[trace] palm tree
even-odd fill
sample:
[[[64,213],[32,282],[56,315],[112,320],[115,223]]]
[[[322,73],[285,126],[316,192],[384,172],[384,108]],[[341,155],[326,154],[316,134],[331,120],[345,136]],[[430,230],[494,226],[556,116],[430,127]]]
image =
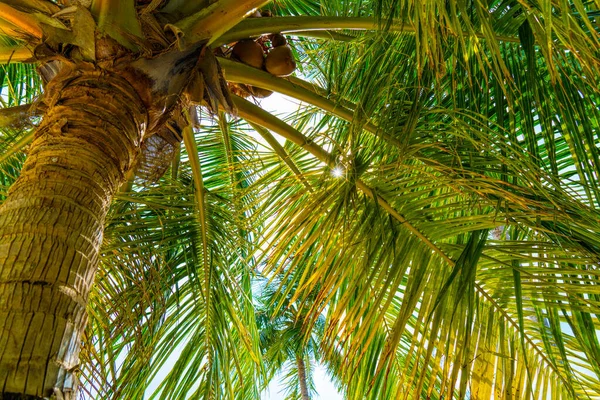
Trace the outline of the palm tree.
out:
[[[598,285],[600,129],[598,1],[413,1],[215,0],[3,0],[0,4],[1,170],[0,185],[0,378],[3,398],[74,398],[79,383],[97,398],[256,398],[263,374],[251,290],[254,267],[265,260],[267,274],[275,274],[286,259],[285,288],[296,288],[289,301],[302,304],[319,288],[305,323],[309,328],[326,309],[327,317],[322,347],[349,399],[424,398],[594,398],[600,396],[599,289]],[[230,54],[234,42],[253,38],[266,50],[277,41],[268,33],[284,33],[299,69],[295,77],[283,78],[239,62]],[[256,104],[266,88],[304,102],[301,111],[282,120]],[[248,18],[257,6],[277,17]],[[267,144],[254,143],[255,133]]]
[[[314,382],[314,368],[321,359],[320,343],[324,332],[325,319],[321,314],[313,324],[307,324],[307,313],[308,309],[307,305],[289,303],[291,292],[286,298],[280,299],[281,289],[287,289],[279,282],[262,282],[258,288],[256,315],[256,320],[259,331],[261,351],[267,367],[267,384],[278,374],[282,375],[287,393],[286,399],[293,400],[308,400],[316,394],[316,390]]]

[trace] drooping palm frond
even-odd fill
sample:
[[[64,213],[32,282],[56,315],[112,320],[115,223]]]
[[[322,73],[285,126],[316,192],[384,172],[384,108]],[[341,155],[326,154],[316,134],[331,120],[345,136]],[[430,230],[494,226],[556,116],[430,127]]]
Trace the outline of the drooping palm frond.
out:
[[[311,311],[300,327],[306,332],[326,313],[323,357],[341,383],[347,398],[535,398],[597,398],[600,394],[600,371],[598,262],[600,129],[597,1],[548,2],[504,1],[482,2],[341,1],[281,0],[268,6],[280,18],[247,20],[221,37],[234,40],[274,29],[286,31],[304,79],[284,80],[238,69],[233,80],[282,92],[312,104],[283,122],[250,106],[239,111],[268,142],[255,148],[249,142],[249,129],[221,114],[216,128],[206,123],[195,135],[198,163],[188,136],[188,156],[176,161],[178,172],[145,189],[134,182],[133,191],[119,194],[106,233],[104,258],[90,306],[91,320],[83,370],[87,390],[98,398],[140,398],[146,391],[158,398],[256,398],[263,383],[252,299],[252,267],[264,260],[268,276],[281,276],[279,311],[286,313],[289,302],[307,307]],[[5,70],[2,101],[10,106],[33,100],[39,92],[32,65],[12,64]],[[2,161],[2,197],[18,173],[24,155],[20,153],[25,132],[2,131],[0,149],[11,155]],[[187,16],[175,13],[184,6],[197,13],[206,3],[171,0],[163,10],[177,23]],[[279,134],[289,140],[281,146],[271,134]],[[343,176],[331,176],[334,168]]]
[[[521,123],[509,125],[516,133],[499,126],[505,117],[494,114],[513,111],[492,103],[488,93],[475,102],[462,100],[461,108],[449,94],[439,93],[427,86],[394,86],[393,76],[365,66],[359,69],[341,68],[337,71],[359,71],[361,75],[348,81],[332,79],[335,94],[346,91],[345,98],[362,98],[360,110],[375,124],[389,129],[404,146],[398,149],[384,145],[371,134],[351,129],[348,125],[332,120],[329,125],[321,123],[305,141],[334,147],[350,184],[345,190],[332,188],[311,199],[305,192],[289,193],[277,205],[270,199],[265,201],[280,219],[272,225],[283,227],[272,240],[279,248],[269,257],[273,262],[309,251],[315,262],[292,264],[303,271],[290,275],[299,286],[324,285],[323,296],[328,301],[341,292],[343,301],[334,314],[335,326],[330,329],[331,349],[340,347],[338,332],[344,332],[347,359],[343,372],[352,397],[360,398],[369,387],[374,399],[401,393],[418,396],[423,390],[440,395],[444,391],[465,393],[468,380],[471,387],[483,387],[489,376],[506,376],[483,390],[503,390],[513,378],[520,382],[519,390],[540,393],[551,391],[556,396],[594,396],[599,380],[595,373],[597,329],[588,329],[597,307],[597,296],[596,279],[584,278],[597,262],[597,246],[594,232],[598,230],[594,199],[581,194],[584,187],[597,187],[597,182],[560,187],[570,169],[565,164],[560,174],[528,149],[543,142],[539,128],[529,130]],[[462,300],[465,286],[450,282],[440,269],[446,263],[445,274],[457,268],[461,246],[457,240],[477,230],[500,228],[512,225],[519,234],[518,246],[531,249],[525,255],[506,250],[507,259],[495,260],[509,272],[491,288],[476,280],[470,284],[478,294]],[[466,357],[483,357],[475,351],[481,343],[495,343],[499,333],[511,339],[514,365],[498,363],[509,351],[495,348],[486,356],[496,369],[486,369],[488,375],[482,377],[473,364],[465,365]],[[385,212],[355,193],[353,182],[359,177],[368,183],[404,217],[396,227]],[[555,318],[554,328],[547,331],[548,319],[571,298],[581,298],[586,305],[580,327],[570,328],[581,333],[570,338],[566,324],[577,325],[567,311],[563,318]],[[448,327],[431,326],[431,318],[438,295],[454,287],[457,305],[467,302],[463,312],[451,302],[441,320],[449,323]],[[466,331],[478,341],[442,346],[433,343],[439,328],[463,339]],[[587,353],[583,358],[561,349],[563,356],[547,357],[548,344],[566,342]],[[414,374],[407,392],[383,377],[398,377],[409,365]],[[492,320],[488,332],[471,332],[485,313],[474,313],[476,308],[488,307]],[[368,238],[378,232],[402,237],[408,231],[423,233],[426,241],[407,236],[403,246],[395,238]],[[374,320],[376,315],[387,315],[397,292],[402,305],[389,319]],[[366,215],[384,214],[382,227],[364,216],[361,206],[375,208]],[[419,349],[429,348],[438,358],[411,359]],[[390,272],[397,254],[405,258],[394,281]],[[489,251],[505,246],[504,242],[483,245],[481,260],[486,258]],[[564,267],[572,270],[578,289],[563,279]],[[547,368],[531,370],[528,366],[551,365],[551,374],[544,378]],[[332,46],[347,46],[349,64],[362,61],[352,61],[352,47],[345,43]],[[520,299],[512,302],[507,292],[495,292],[502,286]],[[540,261],[537,254],[542,242],[548,254]],[[397,68],[399,64],[386,60],[375,65]],[[428,308],[418,307],[426,293],[430,297]],[[381,109],[383,101],[388,111],[380,116],[370,110]],[[422,257],[433,249],[440,258]],[[374,360],[389,360],[389,364],[373,366]],[[481,261],[476,276],[486,276]],[[443,354],[448,364],[442,369],[439,357]],[[560,135],[554,135],[552,142],[564,143]],[[576,126],[567,126],[563,136],[575,134],[569,131]],[[363,242],[372,244],[366,250],[358,250]],[[424,282],[429,285],[409,286],[409,282]],[[434,272],[437,279],[435,284],[428,276]],[[322,165],[319,175],[328,174]],[[355,269],[359,259],[364,267]],[[372,51],[362,57],[375,57]],[[373,70],[372,78],[363,72]],[[420,362],[424,368],[412,368]]]
[[[146,189],[138,188],[119,195],[107,231],[105,250],[93,302],[87,361],[89,368],[84,375],[91,377],[85,386],[98,398],[112,398],[116,395],[140,399],[145,393],[152,398],[198,398],[257,398],[261,379],[261,364],[255,329],[251,287],[252,270],[247,258],[251,251],[252,226],[245,226],[237,210],[239,206],[251,201],[250,193],[234,196],[238,186],[247,187],[254,179],[251,175],[232,177],[227,166],[228,158],[237,164],[253,162],[247,158],[253,151],[245,139],[231,132],[226,145],[223,135],[208,125],[196,137],[202,173],[204,200],[199,202],[193,170],[185,163],[181,165],[177,182],[165,176],[158,187]]]
[[[12,63],[0,66],[0,103],[2,107],[2,114],[0,121],[0,201],[6,197],[9,188],[19,175],[21,167],[25,157],[23,150],[29,142],[33,132],[32,125],[35,121],[35,116],[30,116],[31,103],[40,96],[39,78],[33,65],[17,63]]]
[[[432,343],[440,328],[453,338],[464,337],[466,323],[468,328],[479,326],[485,311],[473,312],[477,308],[491,310],[486,313],[494,318],[488,331],[471,335],[489,346],[497,344],[498,329],[510,331],[515,353],[520,351],[517,304],[511,299],[515,285],[512,274],[503,275],[503,280],[495,274],[499,261],[493,259],[490,271],[496,282],[488,287],[484,272],[478,271],[478,281],[474,283],[476,259],[471,258],[470,279],[464,278],[465,283],[449,280],[451,269],[441,270],[443,259],[431,255],[431,249],[406,232],[373,204],[368,212],[360,211],[369,200],[356,195],[346,184],[303,205],[303,210],[311,209],[313,216],[306,212],[290,212],[288,217],[277,221],[274,225],[286,227],[276,240],[293,235],[295,239],[286,252],[272,254],[271,259],[292,258],[294,267],[300,269],[289,277],[302,286],[322,285],[323,302],[329,305],[332,322],[328,331],[332,349],[344,348],[345,359],[339,372],[349,386],[348,393],[353,398],[362,398],[367,391],[372,390],[372,398],[392,397],[403,388],[394,383],[398,376],[404,376],[403,368],[414,371],[413,384],[426,382],[435,393],[443,392],[443,384],[425,380],[429,369],[438,366],[442,355],[458,368],[465,363],[464,357],[483,356],[473,350],[465,353],[460,350],[465,344]],[[540,267],[530,260],[518,266],[528,273],[527,282],[543,281],[522,291],[526,307],[542,302],[548,303],[548,308],[559,307],[559,301],[550,302],[569,285],[563,282],[554,283],[562,271],[549,261],[546,265],[554,265],[546,274],[530,274],[526,267],[539,271]],[[525,330],[530,363],[537,366],[544,365],[545,350],[538,344],[535,324],[531,331]],[[415,368],[416,360],[410,359],[428,347],[432,352],[437,346],[438,359],[421,360],[422,368]],[[473,294],[462,312],[456,311],[456,303],[466,302],[464,289],[467,284],[479,294]],[[386,355],[391,364],[386,367],[391,381],[386,384],[379,372]],[[483,354],[496,360],[508,357],[506,352],[494,348]],[[445,247],[450,258],[460,260],[461,247]],[[450,223],[437,220],[435,224],[438,231],[457,229]],[[500,387],[515,378],[516,371],[510,372],[500,367],[505,380]],[[542,382],[549,386],[560,382],[555,375]],[[595,359],[592,352],[585,362],[590,370]],[[508,246],[501,242],[487,245],[492,249]],[[429,319],[434,310],[442,322]],[[444,380],[449,370],[436,370]],[[511,263],[505,261],[501,264],[512,273]],[[353,214],[347,215],[347,204],[354,206]],[[392,355],[388,351],[395,348],[394,343],[398,346],[398,354]],[[288,202],[298,202],[298,197],[287,196]],[[535,307],[542,316],[549,311]],[[551,341],[562,338],[559,330]],[[446,389],[453,390],[454,384],[446,383]],[[408,392],[419,393],[421,389],[416,387]],[[483,382],[474,377],[475,386]],[[274,207],[280,208],[284,205],[278,202]],[[450,326],[439,328],[441,322]],[[427,307],[418,305],[425,302]]]

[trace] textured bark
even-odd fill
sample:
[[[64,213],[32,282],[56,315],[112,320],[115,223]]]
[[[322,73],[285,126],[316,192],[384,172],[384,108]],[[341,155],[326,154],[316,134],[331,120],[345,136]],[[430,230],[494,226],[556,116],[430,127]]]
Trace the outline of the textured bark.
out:
[[[48,108],[32,144],[20,177],[10,189],[8,197],[0,209],[0,394],[0,398],[15,398],[19,395],[46,397],[59,390],[66,398],[72,397],[77,385],[76,375],[82,333],[87,319],[85,307],[96,269],[106,215],[113,195],[134,163],[147,120],[146,108],[134,88],[124,79],[110,72],[94,70],[71,70],[56,77],[47,87],[45,101]]]
[[[298,370],[298,376],[301,392],[302,400],[310,400],[307,383],[306,374],[306,367],[304,361],[301,357],[296,357],[296,361]]]

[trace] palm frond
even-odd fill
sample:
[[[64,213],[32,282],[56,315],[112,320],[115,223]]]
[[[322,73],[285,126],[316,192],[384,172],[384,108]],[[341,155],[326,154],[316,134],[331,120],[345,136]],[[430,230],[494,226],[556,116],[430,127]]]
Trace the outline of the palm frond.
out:
[[[243,99],[235,98],[240,116],[204,116],[200,129],[187,129],[186,150],[177,155],[171,172],[152,184],[133,178],[131,188],[118,193],[107,225],[102,262],[89,309],[90,317],[82,366],[86,389],[94,398],[256,398],[269,379],[287,365],[291,397],[298,397],[294,362],[302,348],[326,364],[348,399],[490,398],[589,399],[600,397],[600,295],[598,267],[600,248],[600,113],[598,1],[542,2],[495,0],[487,3],[433,0],[429,2],[386,0],[349,2],[277,1],[267,6],[278,17],[248,19],[224,33],[251,8],[264,2],[251,0],[234,5],[235,18],[222,26],[211,12],[232,2],[183,1],[170,0],[157,20],[219,44],[275,31],[286,32],[298,65],[298,77],[281,78],[223,59],[227,79],[284,93],[305,102],[299,112],[280,118]],[[4,109],[33,102],[42,93],[34,65],[10,62],[0,68],[0,100]],[[19,173],[30,134],[27,126],[10,124],[0,129],[0,202]],[[14,22],[13,0],[0,10],[1,62],[23,61],[30,56],[18,40],[48,16]],[[275,282],[270,289],[268,318],[254,298],[257,273]],[[144,8],[128,2],[127,21]],[[323,332],[322,341],[311,336],[315,329]],[[287,139],[279,143],[270,131]],[[187,21],[183,9],[194,14]]]
[[[96,398],[111,398],[116,395],[141,398],[145,393],[154,398],[195,398],[199,396],[210,398],[256,398],[261,371],[255,329],[251,287],[251,270],[245,257],[252,253],[248,236],[252,229],[239,223],[245,220],[235,215],[236,209],[232,203],[230,176],[226,168],[222,168],[226,154],[213,129],[208,128],[198,136],[198,155],[201,165],[205,210],[203,218],[198,218],[198,202],[195,194],[193,172],[186,164],[181,166],[179,181],[170,181],[167,174],[161,186],[140,191],[134,186],[134,192],[120,194],[121,199],[113,207],[112,222],[108,225],[104,257],[91,312],[92,317],[89,333],[90,352],[86,354],[89,380],[86,386]],[[243,164],[252,150],[244,140],[232,135],[232,149]],[[243,204],[248,201],[246,195],[238,200]]]

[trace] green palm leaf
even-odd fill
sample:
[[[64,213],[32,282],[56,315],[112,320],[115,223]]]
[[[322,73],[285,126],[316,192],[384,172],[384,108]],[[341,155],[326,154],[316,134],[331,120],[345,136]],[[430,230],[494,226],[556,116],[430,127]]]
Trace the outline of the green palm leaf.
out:
[[[288,367],[289,398],[299,398],[300,359],[309,379],[314,358],[326,364],[347,399],[428,399],[473,398],[593,399],[600,396],[600,297],[598,265],[600,254],[600,121],[598,1],[545,2],[367,1],[276,1],[265,6],[277,17],[240,19],[261,1],[171,2],[129,2],[118,16],[119,2],[95,1],[91,11],[106,36],[137,52],[132,59],[152,54],[154,63],[172,47],[193,46],[198,37],[223,47],[219,59],[228,82],[268,88],[303,102],[298,112],[277,117],[249,100],[233,97],[238,114],[230,116],[212,106],[213,116],[199,107],[200,123],[189,116],[181,138],[185,143],[166,161],[171,171],[153,181],[134,175],[115,197],[107,221],[98,275],[88,306],[89,317],[80,375],[85,393],[94,398],[158,398],[255,399],[277,373]],[[41,72],[45,79],[55,63],[88,61],[100,50],[73,39],[77,32],[90,32],[91,17],[82,10],[44,1],[10,0],[0,11],[0,198],[3,202],[22,168],[38,117],[44,110],[42,81],[29,57],[42,58],[57,40],[64,44]],[[296,77],[280,78],[233,61],[228,54],[230,42],[274,31],[284,32],[299,66]],[[225,89],[223,78],[206,73],[195,101]],[[258,275],[272,281],[257,302],[255,298]],[[180,83],[174,98],[185,98],[191,82]],[[215,14],[231,10],[232,17],[221,25]],[[169,107],[166,120],[181,111]]]

